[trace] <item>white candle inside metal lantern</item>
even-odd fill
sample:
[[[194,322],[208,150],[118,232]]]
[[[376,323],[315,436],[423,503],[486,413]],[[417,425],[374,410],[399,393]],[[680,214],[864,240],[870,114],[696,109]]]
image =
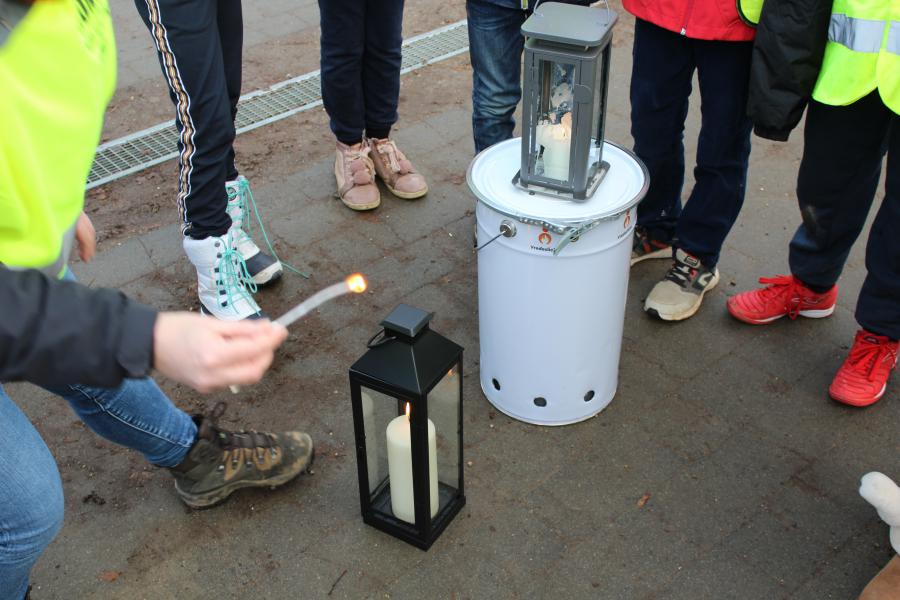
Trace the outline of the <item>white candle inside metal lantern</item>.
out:
[[[571,113],[565,113],[559,123],[546,122],[537,126],[536,137],[537,142],[544,148],[542,156],[543,164],[543,176],[563,181],[568,180],[571,143]]]
[[[415,513],[412,470],[411,438],[410,417],[409,419],[410,404],[406,403],[406,415],[398,416],[389,423],[386,431],[392,511],[397,518],[410,523],[415,523]],[[435,516],[438,509],[438,492],[436,442],[436,429],[430,418],[427,423],[428,455],[431,517]]]

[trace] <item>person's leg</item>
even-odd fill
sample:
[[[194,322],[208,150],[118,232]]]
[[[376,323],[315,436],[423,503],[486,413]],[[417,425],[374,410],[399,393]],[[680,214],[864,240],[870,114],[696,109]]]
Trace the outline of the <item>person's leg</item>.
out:
[[[29,420],[0,387],[0,490],[0,599],[21,600],[27,591],[29,574],[32,567],[62,526],[64,506],[61,480],[54,460],[49,450]]]
[[[363,0],[319,0],[321,36],[321,67],[322,97],[325,110],[329,116],[331,129],[338,141],[348,146],[352,146],[362,141],[365,125],[365,101],[363,93],[363,55],[366,46],[365,25],[367,2]]]
[[[64,386],[43,386],[49,391],[67,400],[78,417],[94,432],[107,440],[142,453],[149,463],[163,467],[174,467],[183,461],[197,437],[197,427],[191,416],[174,406],[171,401],[151,378],[127,379],[117,388],[109,389],[97,388],[75,384]]]
[[[804,135],[804,148],[798,175],[797,196],[803,222],[798,228],[790,244],[789,263],[792,274],[815,291],[821,292],[830,288],[837,282],[851,248],[863,228],[877,188],[892,113],[882,103],[877,91],[849,106],[835,107],[811,101],[808,107]]]
[[[177,200],[184,233],[196,239],[224,235],[232,224],[226,210],[225,180],[228,160],[233,154],[234,129],[231,102],[223,64],[222,48],[217,27],[218,2],[207,0],[135,0],[136,7],[151,33],[176,111],[176,123],[179,130],[179,188]]]
[[[871,332],[896,340],[900,339],[900,234],[900,158],[900,117],[893,113],[890,117],[885,195],[870,232],[866,250],[867,275],[860,293],[856,309],[856,319],[862,327]]]
[[[524,41],[520,28],[528,15],[527,11],[503,7],[484,0],[466,0],[469,50],[473,73],[472,103],[473,107],[472,124],[476,154],[492,145],[511,138],[515,125],[514,113],[521,96],[521,63]]]
[[[366,0],[364,32],[365,47],[362,57],[362,84],[366,137],[380,139],[389,137],[390,129],[398,119],[397,108],[399,99],[400,83],[403,8],[404,4],[403,0]]]
[[[706,268],[714,268],[725,239],[738,216],[744,200],[750,150],[751,121],[747,115],[746,108],[752,50],[752,42],[697,41],[694,44],[701,98],[702,123],[698,141],[697,164],[694,171],[695,185],[679,219],[676,231],[677,246],[699,259]]]
[[[647,167],[651,179],[648,193],[638,206],[638,226],[646,230],[653,239],[666,242],[673,238],[681,209],[681,196],[685,170],[683,139],[684,124],[688,110],[688,101],[691,91],[691,80],[695,66],[692,40],[663,29],[638,18],[635,24],[632,74],[630,91],[631,107],[631,130],[634,140],[634,151]]]
[[[222,56],[223,69],[231,118],[233,124],[237,114],[237,108],[241,90],[243,29],[241,0],[218,0],[217,21],[217,30]],[[227,181],[233,181],[237,179],[239,172],[235,165],[235,155],[232,142],[229,146],[225,164],[225,176]]]
[[[232,223],[228,210],[228,198],[225,185],[230,170],[233,175],[233,150],[234,132],[233,95],[239,92],[239,75],[235,78],[234,49],[229,50],[230,78],[226,78],[222,45],[218,28],[220,2],[213,0],[135,0],[136,6],[151,34],[158,52],[158,57],[176,107],[176,121],[179,131],[179,188],[177,203],[181,214],[184,250],[197,271],[199,296],[202,311],[224,320],[237,320],[261,316],[261,311],[252,296],[256,285],[244,278],[244,258],[237,239],[229,233]],[[224,3],[239,20],[239,6]],[[233,26],[228,33],[235,34]]]

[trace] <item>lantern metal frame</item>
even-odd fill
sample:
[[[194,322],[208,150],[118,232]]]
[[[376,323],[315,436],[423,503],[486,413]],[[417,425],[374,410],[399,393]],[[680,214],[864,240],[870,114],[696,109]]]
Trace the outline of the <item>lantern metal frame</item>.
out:
[[[544,1],[522,26],[522,33],[526,37],[524,65],[521,167],[512,182],[527,191],[569,200],[584,201],[593,195],[610,166],[601,159],[605,132],[612,32],[618,17],[614,11]],[[542,63],[573,66],[572,85],[571,134],[569,144],[568,179],[562,180],[538,174],[536,170],[541,153],[536,131],[543,111],[536,108],[549,102],[550,90],[550,76],[542,74]],[[599,107],[594,105],[598,90],[600,95]],[[597,161],[588,164],[594,155]]]
[[[427,324],[433,314],[401,304],[381,324],[386,328],[369,341],[368,350],[350,369],[349,374],[360,496],[360,509],[365,523],[421,549],[428,550],[466,503],[464,491],[463,430],[463,348],[430,329]],[[390,477],[386,476],[376,489],[370,491],[365,422],[362,405],[362,387],[373,390],[397,400],[397,416],[405,414],[405,404],[410,403],[410,445],[415,523],[409,523],[392,515],[390,508]],[[454,489],[438,480],[438,513],[432,518],[430,513],[428,446],[428,396],[452,368],[458,371],[458,408],[457,435],[458,487]],[[414,355],[411,364],[432,374],[424,380],[414,377],[412,386],[390,381],[390,372],[398,366],[391,361],[399,354],[393,346],[406,345]],[[418,329],[392,328],[391,317],[399,311],[409,314],[409,308],[424,318]],[[421,346],[418,353],[414,352],[414,345]]]

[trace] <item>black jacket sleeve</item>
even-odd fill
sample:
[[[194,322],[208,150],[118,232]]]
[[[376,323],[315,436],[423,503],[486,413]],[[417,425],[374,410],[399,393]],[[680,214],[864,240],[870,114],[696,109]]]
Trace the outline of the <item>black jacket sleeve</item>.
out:
[[[754,44],[748,100],[748,112],[758,136],[778,141],[786,141],[800,120],[818,77],[826,44],[832,4],[832,0],[765,0]]]
[[[75,282],[53,280],[34,270],[14,271],[0,266],[0,380],[22,380],[40,384],[70,384],[75,383],[115,388],[124,378],[145,376],[152,366],[155,311],[129,299],[121,292],[105,289],[90,289]]]

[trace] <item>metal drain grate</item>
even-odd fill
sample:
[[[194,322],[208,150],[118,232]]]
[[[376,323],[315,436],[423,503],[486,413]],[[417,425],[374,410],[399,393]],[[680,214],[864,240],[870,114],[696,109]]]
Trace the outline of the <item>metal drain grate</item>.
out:
[[[177,157],[178,134],[174,122],[167,122],[103,144],[98,148],[87,183],[89,189]],[[236,118],[236,129],[239,134],[321,105],[320,72],[316,71],[274,85],[267,89],[249,93],[241,97]],[[406,40],[403,45],[401,74],[407,73],[468,51],[467,22],[463,20]]]

